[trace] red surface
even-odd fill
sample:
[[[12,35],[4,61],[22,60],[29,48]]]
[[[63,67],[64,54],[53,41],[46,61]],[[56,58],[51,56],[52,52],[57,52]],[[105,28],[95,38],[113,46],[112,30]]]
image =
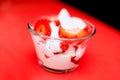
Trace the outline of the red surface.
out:
[[[52,0],[51,2],[45,1],[47,2],[42,2],[35,0],[35,2],[32,2],[32,0],[29,1],[31,2],[18,2],[14,0],[12,2],[8,0],[9,1],[1,1],[0,4],[0,80],[120,80],[120,32],[112,28],[108,25],[96,19],[91,16],[61,2],[56,1]],[[69,73],[63,74],[56,74],[48,72],[41,68],[37,62],[37,58],[35,52],[33,44],[31,37],[27,28],[27,22],[32,19],[44,14],[58,14],[58,13],[62,7],[63,9],[63,7],[67,8],[71,14],[71,15],[78,16],[85,19],[89,21],[96,26],[97,33],[96,31],[96,33],[89,42],[89,44],[83,57],[81,58],[80,65],[75,71]]]

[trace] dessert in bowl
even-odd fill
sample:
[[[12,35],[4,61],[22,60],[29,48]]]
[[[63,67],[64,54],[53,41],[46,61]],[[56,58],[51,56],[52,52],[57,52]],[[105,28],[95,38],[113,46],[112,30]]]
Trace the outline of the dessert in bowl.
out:
[[[75,69],[79,66],[79,61],[83,54],[84,54],[87,44],[88,40],[95,34],[95,29],[94,25],[92,25],[86,22],[82,19],[78,17],[72,16],[70,16],[69,11],[68,13],[67,9],[63,8],[57,16],[53,17],[54,16],[41,17],[32,21],[31,20],[28,24],[28,28],[31,34],[34,44],[36,52],[38,59],[39,64],[47,70],[49,71],[56,72],[60,73],[67,72],[71,71]]]

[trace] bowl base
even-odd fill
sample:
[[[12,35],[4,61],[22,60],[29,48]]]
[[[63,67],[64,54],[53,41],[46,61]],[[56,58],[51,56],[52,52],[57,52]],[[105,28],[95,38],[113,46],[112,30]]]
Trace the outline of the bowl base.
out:
[[[59,73],[67,73],[72,71],[76,68],[75,67],[73,68],[62,70],[54,69],[47,67],[43,65],[41,65],[44,69],[50,72]]]

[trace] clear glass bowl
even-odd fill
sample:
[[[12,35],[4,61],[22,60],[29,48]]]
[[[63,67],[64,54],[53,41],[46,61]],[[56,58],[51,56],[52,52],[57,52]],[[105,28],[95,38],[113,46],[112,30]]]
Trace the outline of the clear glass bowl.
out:
[[[33,20],[29,22],[28,21],[28,26],[27,26],[31,34],[31,36],[33,40],[36,52],[38,58],[38,62],[45,70],[58,73],[63,73],[72,71],[78,67],[79,65],[79,61],[83,54],[84,54],[86,47],[88,43],[87,43],[90,38],[96,33],[96,29],[95,29],[94,25],[93,25],[88,22],[86,22],[86,23],[91,31],[90,31],[89,35],[86,36],[81,38],[56,38],[48,36],[43,35],[34,31],[34,25],[38,19],[41,19],[39,18],[34,20]],[[59,46],[61,45],[61,43],[64,49],[65,47],[65,50],[61,50]],[[66,48],[67,46],[67,50]]]

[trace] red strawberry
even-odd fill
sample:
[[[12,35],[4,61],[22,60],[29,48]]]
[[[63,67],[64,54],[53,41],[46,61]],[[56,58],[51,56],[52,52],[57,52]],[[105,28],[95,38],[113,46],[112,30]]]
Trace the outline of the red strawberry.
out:
[[[46,19],[40,19],[42,20],[38,20],[35,25],[34,28],[35,31],[42,34],[49,36],[51,35],[51,29],[49,24],[50,22],[50,20]]]
[[[87,26],[83,29],[87,32],[89,31],[89,27]]]
[[[75,63],[73,64],[78,64],[79,62],[79,60],[75,60],[76,56],[72,56],[71,58],[71,62]]]
[[[75,50],[76,52],[78,48],[78,47],[76,44],[75,46],[73,46]]]
[[[65,42],[61,42],[60,45],[60,47],[64,53],[69,47],[69,44]]]
[[[54,20],[54,21],[57,27],[58,26],[60,25],[60,21],[58,20]]]
[[[91,28],[90,30],[89,26],[87,26],[83,29],[88,33],[85,35],[89,35],[91,32]]]

